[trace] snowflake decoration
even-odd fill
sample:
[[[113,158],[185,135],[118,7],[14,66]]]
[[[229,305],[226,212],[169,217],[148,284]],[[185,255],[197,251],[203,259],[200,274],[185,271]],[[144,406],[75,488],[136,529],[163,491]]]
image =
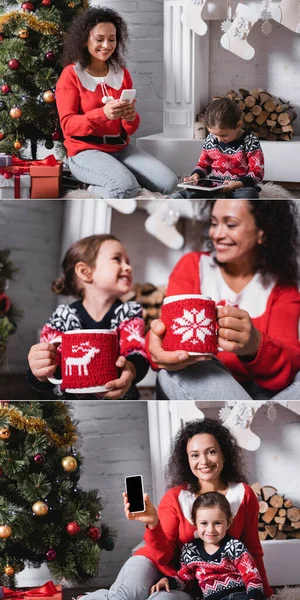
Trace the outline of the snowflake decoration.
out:
[[[227,18],[227,19],[222,22],[220,27],[222,32],[224,33],[228,33],[226,32],[229,31],[229,30],[232,24],[232,20]]]
[[[241,402],[237,403],[233,402],[234,403],[227,402],[225,406],[219,412],[219,416],[223,423],[226,422],[232,426],[244,429],[248,427],[251,421],[253,416],[253,412],[252,407],[248,404]]]
[[[181,343],[185,342],[189,340],[193,345],[197,344],[198,340],[205,341],[205,337],[214,333],[213,320],[205,316],[205,308],[199,311],[195,308],[190,310],[184,309],[182,317],[173,319],[173,325],[170,327],[175,335],[182,335]]]
[[[274,402],[272,402],[268,404],[267,411],[267,418],[272,422],[274,422],[276,420],[278,411],[277,412],[277,408]]]
[[[224,423],[230,416],[231,414],[231,410],[232,410],[228,405],[224,407],[222,407],[219,411],[219,416],[220,420]]]
[[[241,40],[246,38],[249,31],[249,22],[244,19],[243,17],[238,17],[234,22],[233,37]]]
[[[261,28],[261,30],[265,35],[269,35],[272,31],[273,27],[272,28],[272,23],[269,21],[263,21]]]

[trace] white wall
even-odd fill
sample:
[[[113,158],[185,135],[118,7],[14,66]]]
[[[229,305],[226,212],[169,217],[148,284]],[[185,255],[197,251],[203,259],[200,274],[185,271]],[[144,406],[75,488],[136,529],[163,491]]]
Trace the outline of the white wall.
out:
[[[83,472],[79,482],[83,489],[99,489],[99,493],[105,504],[102,514],[103,522],[117,530],[118,535],[115,548],[112,552],[103,551],[100,562],[100,576],[90,584],[94,587],[107,587],[113,582],[121,567],[130,555],[132,550],[142,539],[144,528],[142,524],[127,521],[124,514],[122,493],[124,489],[124,477],[128,475],[143,474],[145,490],[152,496],[151,470],[147,410],[147,402],[86,401],[82,402],[74,402],[74,418],[79,419],[79,430],[82,436],[82,442],[80,450],[85,459]]]
[[[11,200],[1,200],[0,205],[0,249],[11,249],[10,258],[20,270],[15,277],[15,282],[10,282],[8,294],[14,304],[24,311],[16,333],[9,337],[8,352],[8,364],[11,372],[27,372],[27,356],[30,346],[35,343],[37,330],[44,324],[56,306],[56,298],[51,289],[51,283],[57,275],[61,238],[61,231],[63,208],[63,201],[57,200]]]

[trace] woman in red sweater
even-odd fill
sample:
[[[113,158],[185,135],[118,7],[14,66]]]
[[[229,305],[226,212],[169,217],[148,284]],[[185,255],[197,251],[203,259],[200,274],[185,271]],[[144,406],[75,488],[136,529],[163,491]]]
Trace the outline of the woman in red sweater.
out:
[[[132,198],[138,194],[141,184],[152,191],[171,192],[177,184],[177,176],[156,158],[128,144],[130,137],[138,128],[140,120],[135,108],[135,101],[119,100],[123,90],[133,89],[130,73],[125,67],[124,55],[128,38],[127,25],[118,13],[108,8],[94,7],[85,11],[75,19],[68,33],[65,43],[63,61],[65,67],[57,83],[56,90],[56,100],[71,172],[78,180],[91,185],[96,196],[100,198]]]
[[[261,399],[300,399],[300,346],[299,337],[300,295],[297,284],[299,277],[299,236],[300,202],[285,200],[207,200],[209,215],[209,252],[192,252],[182,257],[171,274],[166,296],[182,294],[201,294],[211,297],[217,304],[218,338],[219,353],[211,361],[204,357],[191,357],[185,351],[167,352],[162,349],[162,341],[165,329],[161,320],[152,321],[149,339],[149,348],[154,368],[159,368],[157,398],[162,399],[219,400]]]
[[[201,494],[210,491],[217,491],[226,496],[234,516],[228,532],[232,536],[243,542],[255,561],[263,582],[265,596],[270,597],[273,593],[268,583],[263,561],[263,553],[258,534],[258,501],[256,495],[246,481],[241,450],[229,430],[214,419],[205,419],[189,422],[178,432],[168,464],[167,472],[169,488],[161,501],[157,511],[145,493],[146,512],[136,514],[129,512],[130,506],[124,493],[124,504],[126,517],[131,521],[138,521],[146,524],[144,539],[145,546],[126,562],[110,590],[99,590],[87,596],[85,600],[150,600],[192,600],[190,594],[180,591],[156,592],[152,596],[150,590],[162,575],[175,576],[179,565],[180,553],[183,545],[194,540],[196,528],[192,520],[191,511],[195,498]]]

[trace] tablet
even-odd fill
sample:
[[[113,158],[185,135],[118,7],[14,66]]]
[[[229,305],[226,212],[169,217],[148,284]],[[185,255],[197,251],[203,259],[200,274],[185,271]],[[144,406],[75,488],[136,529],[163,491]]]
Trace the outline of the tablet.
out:
[[[220,189],[222,189],[226,187],[220,180],[212,179],[202,179],[198,181],[200,182],[185,182],[178,184],[179,189],[180,188],[191,189],[195,189],[209,191],[214,191]]]

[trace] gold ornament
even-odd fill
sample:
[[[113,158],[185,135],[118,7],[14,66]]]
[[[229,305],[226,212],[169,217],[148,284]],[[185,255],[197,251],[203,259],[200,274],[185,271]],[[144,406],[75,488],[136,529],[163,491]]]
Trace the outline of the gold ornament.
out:
[[[10,431],[9,427],[5,427],[0,429],[0,438],[3,439],[9,439],[11,434]]]
[[[68,5],[68,7],[73,8],[74,8],[75,4],[73,2],[69,2]]]
[[[29,33],[28,29],[21,29],[18,33],[18,37],[22,39],[26,39],[29,35]]]
[[[32,509],[35,515],[38,516],[45,516],[48,512],[49,509],[48,508],[47,504],[41,501],[37,501],[32,505]]]
[[[48,91],[44,92],[43,97],[44,102],[49,103],[51,103],[55,101],[55,97],[53,92],[51,91],[53,90],[46,90]]]
[[[4,569],[4,573],[8,576],[12,576],[14,573],[14,568],[10,565],[6,565],[6,567]]]
[[[6,525],[1,525],[0,528],[0,538],[5,539],[10,537],[12,533],[12,530],[10,526]]]
[[[17,139],[14,143],[14,148],[18,150],[22,147],[22,143],[18,140]]]
[[[15,118],[16,119],[21,117],[22,113],[21,109],[18,107],[14,107],[10,110],[10,114],[11,118]]]
[[[75,458],[71,456],[67,456],[63,458],[61,462],[63,469],[67,472],[72,472],[76,470],[78,465],[77,466],[77,462]]]

